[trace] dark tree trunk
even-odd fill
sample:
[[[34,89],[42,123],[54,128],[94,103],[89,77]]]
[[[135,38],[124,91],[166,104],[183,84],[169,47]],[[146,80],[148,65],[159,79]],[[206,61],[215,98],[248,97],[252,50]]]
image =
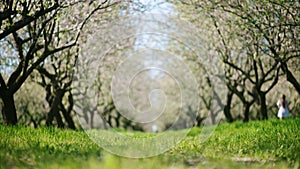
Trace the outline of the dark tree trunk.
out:
[[[64,126],[61,116],[59,112],[59,106],[61,102],[62,98],[64,94],[64,91],[60,90],[57,90],[56,93],[55,97],[51,105],[50,111],[49,112],[47,116],[46,123],[47,126],[52,126],[53,124],[54,117],[56,118],[58,125],[59,128],[63,128]]]
[[[107,115],[107,122],[111,128],[112,126],[113,128],[113,122],[112,121],[113,119],[111,115]]]
[[[1,98],[3,102],[3,106],[2,113],[6,122],[6,124],[11,125],[16,125],[17,123],[17,116],[15,104],[13,94],[7,91],[2,93]]]
[[[57,127],[60,128],[64,128],[65,125],[64,124],[62,120],[61,113],[60,115],[59,110],[56,114],[55,112],[55,116],[57,123]]]
[[[62,115],[63,113],[63,116],[67,123],[69,128],[72,129],[74,129],[75,131],[76,128],[73,120],[71,116],[71,110],[68,110],[68,111],[65,109],[63,104],[62,103],[60,104]]]
[[[201,117],[199,113],[196,118],[196,122],[195,126],[200,127],[202,123],[206,118],[205,117]]]
[[[260,101],[260,107],[261,115],[263,120],[267,120],[268,118],[267,108],[266,101],[266,94],[262,92],[259,93]]]
[[[299,83],[292,73],[288,68],[287,64],[286,63],[282,63],[281,68],[286,75],[287,81],[289,81],[294,87],[300,96],[300,85]]]
[[[244,117],[243,122],[249,122],[249,113],[250,115],[249,111],[250,113],[250,108],[252,104],[248,102],[247,102],[243,104],[244,110]]]
[[[289,81],[294,87],[300,96],[300,85],[296,79],[290,71],[288,70],[286,73],[287,81]]]
[[[117,113],[117,117],[115,118],[116,124],[117,129],[118,128],[121,127],[120,121],[121,117],[121,115],[118,111]]]
[[[95,112],[94,111],[89,114],[91,114],[90,119],[91,128],[93,129],[94,127],[94,116]],[[105,124],[105,121],[104,122]]]
[[[233,98],[233,92],[229,91],[227,94],[227,101],[225,106],[224,107],[224,113],[226,118],[228,122],[233,122],[233,118],[232,117],[230,109],[231,111],[232,96]]]

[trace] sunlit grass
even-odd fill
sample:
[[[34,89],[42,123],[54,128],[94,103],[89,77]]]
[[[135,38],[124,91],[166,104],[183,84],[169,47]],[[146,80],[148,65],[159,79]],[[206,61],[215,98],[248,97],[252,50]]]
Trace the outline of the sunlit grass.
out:
[[[77,131],[61,130],[53,128],[44,128],[34,129],[20,126],[14,127],[0,126],[0,168],[102,168],[184,168],[188,168],[192,166],[195,168],[298,168],[300,156],[300,117],[281,121],[274,119],[266,121],[257,121],[246,123],[236,122],[232,124],[225,124],[219,125],[205,143],[201,143],[201,134],[202,128],[193,128],[183,140],[173,148],[166,152],[158,156],[144,159],[134,159],[115,156],[105,151],[92,141],[84,131]],[[106,131],[96,131],[98,139],[102,141],[102,144],[113,145],[117,147],[123,144],[134,144],[129,140],[126,142],[119,142],[112,137],[108,137],[105,133]],[[122,131],[122,134],[135,138],[150,138],[158,135],[150,133],[133,132],[129,133]],[[172,140],[171,134],[183,131],[169,131],[169,141]]]

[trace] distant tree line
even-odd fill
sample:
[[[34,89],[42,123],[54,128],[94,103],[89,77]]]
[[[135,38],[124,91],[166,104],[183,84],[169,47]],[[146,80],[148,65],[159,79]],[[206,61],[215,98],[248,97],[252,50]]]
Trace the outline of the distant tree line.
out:
[[[135,6],[138,1],[130,3],[122,3],[118,1],[91,1],[69,0],[65,1],[57,0],[42,1],[18,0],[5,0],[0,2],[0,87],[1,109],[3,123],[10,125],[20,123],[37,127],[43,125],[75,129],[79,127],[75,114],[89,122],[91,127],[96,126],[93,121],[94,115],[99,111],[108,124],[113,127],[130,128],[137,130],[144,130],[139,126],[123,118],[117,110],[111,98],[107,98],[111,77],[108,77],[105,71],[115,71],[113,65],[117,65],[119,58],[104,60],[106,68],[102,68],[96,75],[98,79],[99,99],[96,106],[91,106],[87,103],[77,103],[76,100],[85,95],[85,89],[79,91],[74,87],[74,76],[80,55],[81,48],[86,42],[87,37],[92,34],[97,24],[101,24],[119,14],[121,10]],[[219,57],[223,67],[224,75],[223,79],[226,86],[226,99],[221,101],[210,79],[202,79],[200,87],[201,106],[209,112],[215,98],[223,108],[222,112],[229,123],[239,119],[246,122],[252,119],[267,120],[270,116],[270,111],[277,112],[270,102],[274,102],[279,92],[289,92],[294,107],[292,113],[299,116],[300,106],[300,70],[298,66],[300,62],[300,2],[284,0],[271,0],[254,2],[249,0],[241,1],[210,1],[206,0],[178,1],[169,1],[174,4],[180,16],[187,19],[203,32],[202,38],[204,39],[201,45],[207,48],[205,55],[212,57]],[[195,76],[201,76],[206,71],[201,65],[197,55],[190,59],[196,65]],[[134,40],[130,39],[109,55],[117,56],[119,51],[133,48]],[[194,124],[200,126],[207,115],[198,113]],[[110,32],[104,40],[109,47],[109,41],[117,36]],[[76,108],[86,113],[81,114],[75,111]],[[211,114],[212,119],[216,118],[217,114]],[[213,94],[209,96],[208,87]],[[183,48],[188,56],[190,52]],[[135,30],[127,30],[131,34]],[[288,84],[282,87],[281,83]]]
[[[209,36],[204,36],[212,52],[211,58],[218,56],[223,63],[225,79],[227,88],[227,97],[224,106],[224,114],[229,123],[240,117],[233,118],[233,114],[241,114],[232,112],[234,96],[238,98],[238,102],[242,104],[242,108],[236,111],[242,112],[241,117],[243,121],[248,122],[251,115],[251,108],[256,103],[258,106],[256,119],[269,119],[267,100],[267,95],[272,92],[273,102],[279,96],[280,92],[285,93],[289,92],[289,86],[285,84],[281,90],[273,91],[280,79],[280,84],[285,80],[293,87],[290,97],[295,97],[295,115],[299,113],[300,77],[298,65],[300,60],[300,49],[299,45],[300,27],[300,6],[299,2],[289,1],[234,1],[216,1],[196,0],[192,1],[175,1],[179,10],[183,16],[198,26]]]
[[[66,125],[70,128],[75,129],[75,125],[72,117],[73,105],[72,81],[74,69],[78,56],[80,40],[84,27],[95,12],[102,12],[119,2],[117,1],[62,1],[58,0],[44,1],[36,1],[6,0],[0,2],[0,28],[1,54],[0,97],[2,101],[2,116],[6,124],[15,125],[18,121],[17,110],[14,96],[27,81],[34,79],[35,82],[43,88],[46,94],[45,98],[48,104],[48,108],[45,119],[47,125],[52,125],[54,118],[58,127],[63,127]],[[34,115],[30,115],[28,111],[23,111],[27,113],[36,127],[38,122],[32,119]]]

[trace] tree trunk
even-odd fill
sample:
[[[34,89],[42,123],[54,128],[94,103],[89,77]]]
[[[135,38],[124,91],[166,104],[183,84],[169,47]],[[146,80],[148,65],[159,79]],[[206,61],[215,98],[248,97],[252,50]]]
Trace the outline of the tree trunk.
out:
[[[56,114],[55,112],[55,116],[57,123],[57,127],[60,128],[64,128],[65,125],[64,124],[62,120],[61,113],[60,115],[59,110]]]
[[[57,90],[56,93],[55,97],[51,105],[51,107],[49,113],[47,114],[46,125],[49,126],[53,125],[54,116],[56,118],[58,125],[59,128],[63,128],[64,126],[62,119],[59,113],[59,106],[61,102],[62,98],[64,94],[64,91],[60,90]]]
[[[95,112],[94,111],[89,114],[91,114],[90,119],[90,121],[91,129],[95,128],[94,127],[94,116]],[[105,123],[104,119],[103,122],[104,123]]]
[[[266,101],[266,97],[265,93],[261,92],[259,93],[260,101],[260,109],[262,117],[263,120],[267,120],[268,118],[267,108]]]
[[[214,114],[213,110],[212,112],[211,110],[210,113],[211,121],[213,125],[216,124],[216,115],[218,114]]]
[[[15,104],[13,94],[7,91],[5,91],[1,96],[2,102],[3,100],[3,105],[2,114],[4,115],[4,119],[5,119],[7,125],[16,125],[17,123],[17,116]]]
[[[117,117],[115,118],[116,124],[117,129],[118,128],[122,126],[121,125],[120,122],[121,124],[120,118],[121,120],[121,115],[118,111],[117,113]]]
[[[243,122],[249,122],[249,116],[250,108],[252,104],[248,102],[246,102],[246,104],[245,102],[243,106],[244,108],[244,117]]]
[[[76,129],[74,122],[71,116],[71,109],[66,110],[63,104],[61,103],[60,105],[62,113],[64,118],[68,124],[68,127],[74,130]],[[91,124],[93,120],[93,119],[92,117],[91,120]]]
[[[227,94],[227,101],[225,106],[224,107],[224,114],[228,122],[233,122],[233,119],[231,113],[230,109],[231,111],[231,106],[233,94],[233,92],[229,91]]]
[[[290,71],[288,70],[286,73],[287,81],[289,81],[294,87],[300,96],[300,85],[296,79]]]
[[[281,67],[283,71],[286,75],[286,77],[287,81],[291,83],[294,87],[300,96],[300,85],[299,83],[292,73],[288,68],[286,63],[282,63],[282,66]]]

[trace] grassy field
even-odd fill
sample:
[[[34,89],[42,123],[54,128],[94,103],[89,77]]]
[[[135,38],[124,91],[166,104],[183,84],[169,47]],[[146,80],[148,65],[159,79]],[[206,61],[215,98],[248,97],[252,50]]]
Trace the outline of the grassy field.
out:
[[[13,168],[79,168],[83,168],[87,169],[91,168],[112,169],[127,169],[139,168],[143,169],[166,168],[174,169],[189,168],[278,168],[289,168],[300,169],[300,117],[281,121],[274,119],[266,121],[255,121],[247,123],[236,122],[232,124],[225,124],[219,125],[208,140],[203,143],[199,142],[199,135],[201,132],[201,128],[193,128],[189,133],[185,139],[178,144],[172,149],[158,156],[149,158],[139,159],[133,159],[115,156],[103,150],[93,142],[89,138],[84,131],[77,131],[61,130],[53,128],[44,128],[34,129],[20,126],[14,127],[0,126],[0,169]],[[138,132],[132,134],[143,138],[145,134]],[[108,140],[113,143],[115,140]]]

